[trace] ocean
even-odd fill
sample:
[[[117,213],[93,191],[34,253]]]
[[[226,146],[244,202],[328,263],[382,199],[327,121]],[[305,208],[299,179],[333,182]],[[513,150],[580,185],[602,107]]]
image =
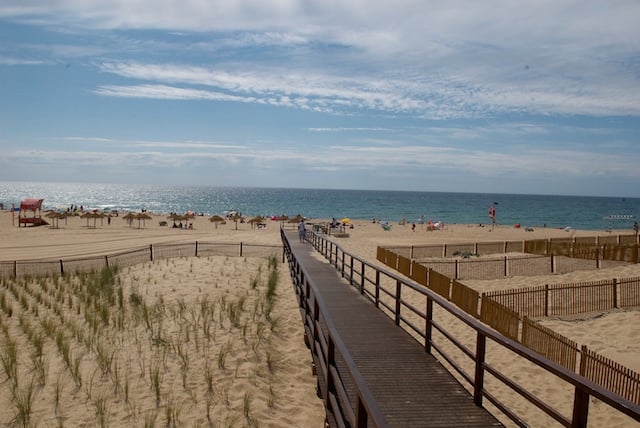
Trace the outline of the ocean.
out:
[[[146,210],[157,213],[184,212],[191,211],[205,215],[220,214],[233,210],[248,216],[301,215],[312,218],[324,218],[378,219],[384,221],[397,222],[404,218],[409,222],[432,219],[446,223],[471,224],[489,223],[488,210],[491,205],[495,205],[497,223],[504,225],[519,224],[523,227],[548,227],[561,228],[570,227],[589,230],[630,229],[640,213],[640,198],[567,196],[399,191],[380,191],[337,189],[301,189],[146,185],[13,182],[0,182],[0,202],[8,209],[13,203],[17,207],[23,198],[43,198],[46,209],[65,209],[72,205],[82,206],[86,209],[133,211]]]

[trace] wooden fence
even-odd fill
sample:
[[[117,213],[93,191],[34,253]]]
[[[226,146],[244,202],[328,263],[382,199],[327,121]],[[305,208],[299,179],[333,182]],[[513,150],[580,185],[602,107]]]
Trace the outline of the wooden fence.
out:
[[[283,247],[275,245],[261,245],[241,243],[224,243],[202,242],[197,241],[192,243],[166,244],[158,244],[106,255],[87,257],[74,257],[63,259],[28,260],[10,261],[0,261],[0,278],[49,275],[97,271],[105,267],[117,265],[121,267],[126,267],[150,261],[176,257],[238,256],[261,257],[267,257],[273,255],[284,257]]]
[[[520,343],[571,371],[575,371],[580,357],[579,374],[626,399],[640,405],[640,374],[583,347],[579,351],[578,344],[530,319],[554,316],[563,316],[594,312],[602,312],[615,308],[640,307],[640,278],[626,278],[565,284],[556,284],[483,293],[480,299],[477,293],[457,280],[461,271],[479,261],[439,261],[437,267],[409,261],[408,256],[399,256],[391,250],[378,249],[378,260],[384,263],[432,290],[474,317],[478,318],[478,302],[480,301],[479,319],[505,336]],[[629,260],[631,254],[637,257],[637,243],[630,246],[606,247],[590,248],[586,238],[576,243],[576,239],[565,239],[528,241],[522,245],[529,250],[555,254],[542,256],[550,272],[558,269],[556,261],[561,257],[573,257],[586,259],[604,257]],[[506,257],[498,261],[494,260],[484,263],[495,263],[491,269],[495,272],[502,268],[505,276],[513,269]],[[444,255],[448,250],[469,251],[468,243],[460,245],[439,248]],[[486,246],[493,251],[501,247],[506,249],[508,244],[494,244]],[[416,255],[416,247],[411,247],[405,254]],[[420,254],[434,253],[432,246],[428,251],[420,250]],[[477,243],[472,250],[478,251]],[[528,264],[532,259],[526,258]],[[621,236],[615,241],[620,242]],[[597,237],[593,240],[598,243]]]
[[[523,316],[534,317],[564,316],[595,312],[603,312],[611,309],[640,306],[640,278],[627,278],[596,281],[565,284],[556,284],[488,292],[483,294],[495,301],[517,312]]]
[[[570,370],[575,371],[579,349],[577,343],[543,326],[527,317],[524,317],[522,324],[522,334],[521,343],[527,347]]]
[[[580,375],[634,403],[640,405],[640,374],[629,369],[616,362],[589,350],[586,346],[582,346],[581,352]]]

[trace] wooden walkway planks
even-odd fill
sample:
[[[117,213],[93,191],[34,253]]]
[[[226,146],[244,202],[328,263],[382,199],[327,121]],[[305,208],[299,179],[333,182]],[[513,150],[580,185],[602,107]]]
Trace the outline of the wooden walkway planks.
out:
[[[502,426],[488,411],[475,405],[472,398],[451,374],[413,338],[350,286],[331,265],[317,254],[311,245],[299,243],[297,233],[288,232],[287,236],[294,256],[314,280],[330,313],[331,318],[349,352],[381,409],[389,426],[400,427],[485,427]]]

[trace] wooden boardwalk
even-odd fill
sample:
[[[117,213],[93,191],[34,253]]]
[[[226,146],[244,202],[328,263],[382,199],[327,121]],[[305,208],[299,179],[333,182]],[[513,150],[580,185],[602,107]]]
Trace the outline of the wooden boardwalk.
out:
[[[388,426],[399,427],[489,427],[502,426],[500,422],[486,410],[475,405],[471,396],[449,372],[413,338],[373,305],[355,289],[326,261],[307,243],[299,243],[297,233],[286,232],[294,256],[305,269],[316,285],[332,321],[354,362],[381,410]]]

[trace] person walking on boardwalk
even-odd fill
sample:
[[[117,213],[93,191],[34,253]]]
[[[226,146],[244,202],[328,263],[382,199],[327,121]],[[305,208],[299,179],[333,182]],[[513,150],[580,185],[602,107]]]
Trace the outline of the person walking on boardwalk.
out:
[[[299,237],[299,241],[302,243],[306,242],[305,241],[305,238],[306,232],[304,220],[301,220],[298,226]]]
[[[496,221],[495,218],[496,217],[495,202],[494,203],[494,204],[490,206],[488,213],[490,220],[491,218],[492,224],[492,231],[494,230]]]

